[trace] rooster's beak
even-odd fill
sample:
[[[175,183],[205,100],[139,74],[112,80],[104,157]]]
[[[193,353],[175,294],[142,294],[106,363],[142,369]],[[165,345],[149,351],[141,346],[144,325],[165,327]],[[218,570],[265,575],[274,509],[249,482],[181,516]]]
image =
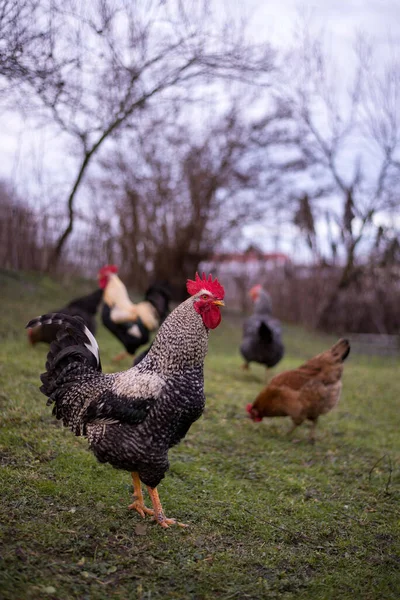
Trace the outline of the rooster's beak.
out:
[[[214,305],[221,306],[225,306],[224,302],[221,300],[216,300],[212,302]]]

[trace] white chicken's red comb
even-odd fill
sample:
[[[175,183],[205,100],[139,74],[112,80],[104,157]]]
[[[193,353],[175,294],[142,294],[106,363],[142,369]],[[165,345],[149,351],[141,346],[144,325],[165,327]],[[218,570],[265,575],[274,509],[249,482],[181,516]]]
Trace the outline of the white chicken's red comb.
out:
[[[187,289],[188,293],[192,296],[196,294],[201,290],[204,289],[210,292],[217,298],[223,300],[225,292],[223,286],[219,282],[216,277],[213,281],[211,273],[208,278],[208,279],[203,271],[202,278],[199,277],[198,273],[196,273],[195,280],[187,280]]]
[[[118,268],[117,266],[113,264],[108,264],[110,265],[106,265],[101,268],[98,273],[98,277],[103,277],[107,274],[112,273],[116,273],[118,272]]]

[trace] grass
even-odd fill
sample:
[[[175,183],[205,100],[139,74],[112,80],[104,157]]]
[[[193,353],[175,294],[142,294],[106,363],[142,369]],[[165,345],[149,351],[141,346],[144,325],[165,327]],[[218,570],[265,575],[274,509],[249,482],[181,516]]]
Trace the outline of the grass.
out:
[[[306,425],[298,429],[291,440],[284,435],[290,425],[285,418],[253,423],[245,417],[244,405],[253,400],[266,379],[263,368],[255,366],[251,372],[241,372],[237,348],[240,340],[240,319],[227,316],[220,327],[211,333],[205,372],[207,407],[202,419],[193,425],[185,440],[170,452],[171,469],[158,489],[167,514],[190,524],[189,529],[171,528],[166,531],[126,509],[131,495],[130,475],[97,463],[83,439],[77,438],[55,421],[38,387],[45,360],[46,346],[28,347],[23,327],[28,319],[92,288],[85,282],[59,283],[29,274],[15,275],[2,272],[0,278],[2,293],[0,367],[0,486],[2,499],[0,511],[0,597],[7,599],[193,599],[304,599],[379,600],[400,598],[400,461],[398,361],[350,355],[345,371],[343,396],[337,409],[319,420],[317,445],[308,445]],[[333,339],[311,334],[297,327],[285,328],[286,356],[274,372],[296,366],[300,362],[327,347]],[[121,349],[116,340],[101,327],[98,336],[104,371],[117,370],[110,358]]]

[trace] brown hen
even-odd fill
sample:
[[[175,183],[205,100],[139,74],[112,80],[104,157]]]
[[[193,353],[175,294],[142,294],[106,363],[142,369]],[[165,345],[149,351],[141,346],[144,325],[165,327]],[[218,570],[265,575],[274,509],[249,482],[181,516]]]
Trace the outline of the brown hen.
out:
[[[253,404],[247,405],[247,410],[253,421],[260,421],[265,417],[290,416],[294,424],[287,434],[292,433],[296,427],[302,424],[307,419],[311,421],[310,441],[315,442],[315,429],[319,416],[325,414],[334,408],[339,401],[342,385],[343,363],[350,351],[349,340],[341,339],[328,350],[314,357],[296,369],[280,373],[272,378],[268,384],[259,394]]]

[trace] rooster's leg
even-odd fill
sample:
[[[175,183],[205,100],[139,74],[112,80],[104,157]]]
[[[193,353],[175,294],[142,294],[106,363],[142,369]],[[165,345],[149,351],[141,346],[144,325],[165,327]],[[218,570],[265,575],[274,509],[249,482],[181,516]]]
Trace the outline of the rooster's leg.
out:
[[[176,521],[176,519],[170,519],[165,517],[163,510],[159,497],[158,492],[156,488],[150,488],[149,486],[147,487],[153,506],[154,510],[154,514],[153,519],[164,528],[166,528],[172,524],[176,524],[182,527],[187,527],[187,525]]]
[[[143,517],[145,517],[145,514],[154,515],[154,510],[147,508],[144,504],[143,495],[142,493],[141,484],[139,476],[137,472],[132,472],[132,477],[134,490],[133,494],[134,498],[134,502],[127,507],[130,509],[134,509]]]
[[[249,364],[250,363],[247,362],[243,363],[241,367],[243,371],[244,370],[249,370]]]

